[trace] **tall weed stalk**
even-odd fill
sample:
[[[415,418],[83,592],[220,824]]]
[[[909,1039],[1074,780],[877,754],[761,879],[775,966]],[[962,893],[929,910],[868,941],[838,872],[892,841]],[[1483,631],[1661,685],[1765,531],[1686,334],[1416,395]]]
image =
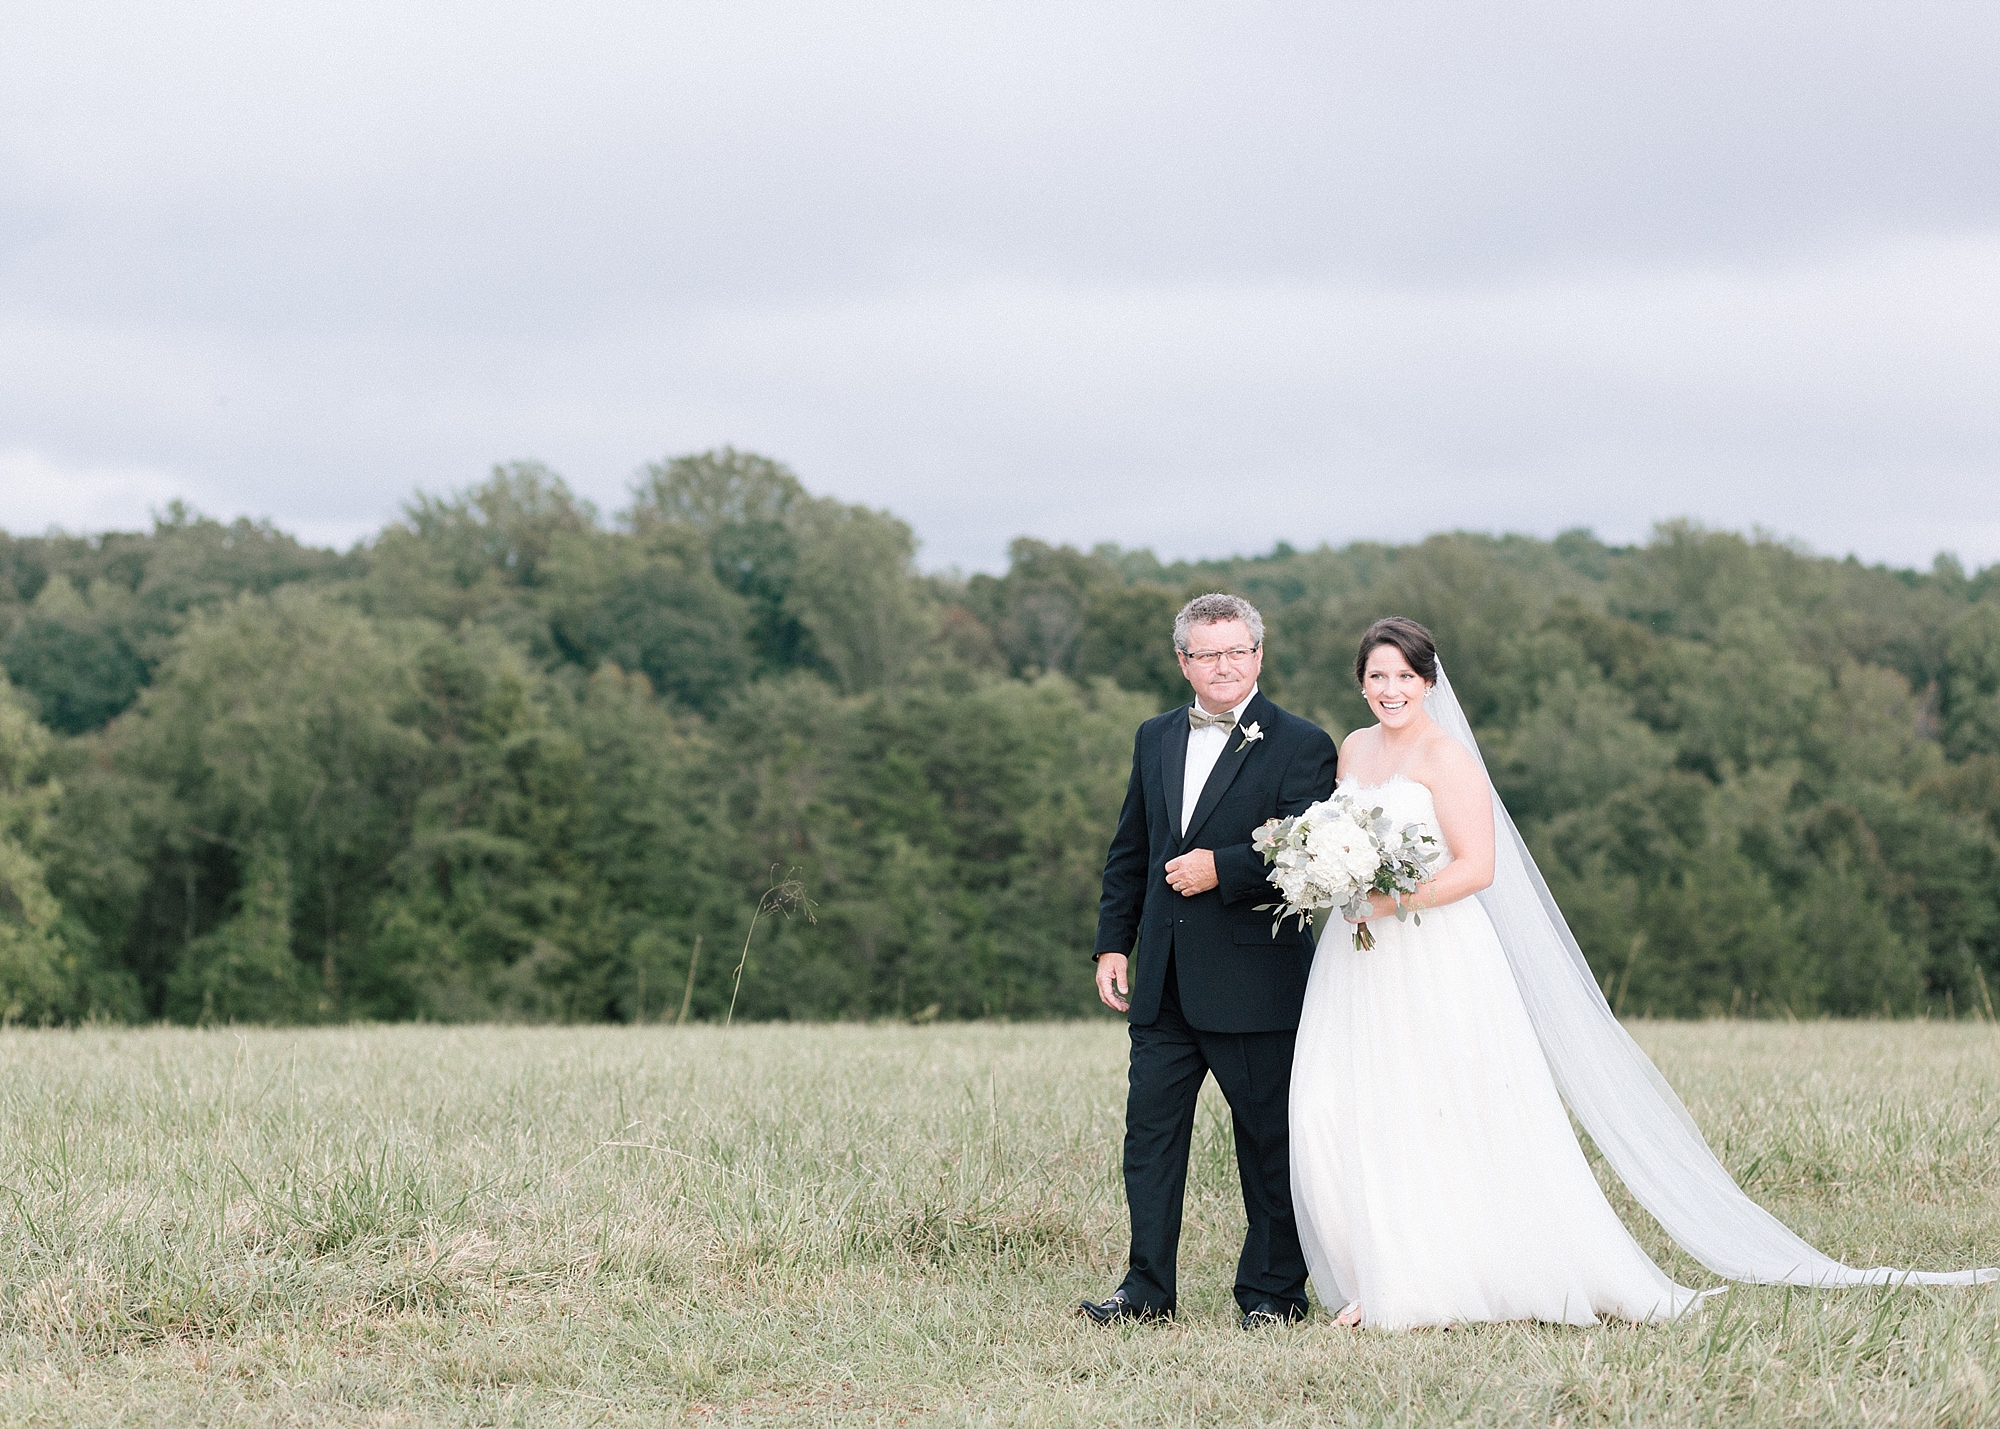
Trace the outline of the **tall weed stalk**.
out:
[[[807,895],[804,885],[796,876],[797,869],[790,870],[780,879],[777,865],[773,865],[770,884],[755,908],[733,978],[731,1003],[725,1018],[725,1028],[731,1024],[747,959],[758,923],[766,914],[782,914],[789,917],[793,912],[802,912],[809,922],[816,922],[813,903]]]

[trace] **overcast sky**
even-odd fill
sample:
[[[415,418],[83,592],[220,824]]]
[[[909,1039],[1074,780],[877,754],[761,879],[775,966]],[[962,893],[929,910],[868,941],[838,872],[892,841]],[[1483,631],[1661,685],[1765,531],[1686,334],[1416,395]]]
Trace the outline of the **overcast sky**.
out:
[[[0,52],[0,525],[17,532],[141,527],[172,496],[344,546],[392,520],[411,491],[461,488],[502,460],[541,459],[610,513],[643,461],[728,443],[785,459],[812,490],[895,510],[918,529],[926,566],[997,567],[1014,535],[1215,555],[1461,528],[1640,539],[1662,517],[1773,530],[1830,553],[1921,565],[1945,549],[1977,567],[2000,556],[2000,5],[1907,3],[1103,5],[563,4],[8,3]]]

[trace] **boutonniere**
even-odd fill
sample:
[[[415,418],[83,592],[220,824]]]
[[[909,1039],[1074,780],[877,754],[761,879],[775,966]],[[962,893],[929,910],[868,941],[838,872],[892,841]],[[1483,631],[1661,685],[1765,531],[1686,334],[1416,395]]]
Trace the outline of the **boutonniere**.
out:
[[[1259,723],[1254,722],[1242,729],[1242,741],[1236,752],[1241,752],[1254,742],[1261,741],[1264,736]]]

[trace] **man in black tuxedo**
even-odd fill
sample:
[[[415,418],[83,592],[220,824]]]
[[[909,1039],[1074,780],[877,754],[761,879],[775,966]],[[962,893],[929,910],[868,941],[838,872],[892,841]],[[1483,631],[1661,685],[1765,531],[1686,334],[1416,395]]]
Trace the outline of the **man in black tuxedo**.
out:
[[[1129,1013],[1131,1051],[1123,1169],[1132,1229],[1128,1274],[1109,1300],[1083,1303],[1079,1312],[1099,1322],[1172,1316],[1176,1306],[1176,1266],[1188,1157],[1199,1089],[1211,1070],[1232,1109],[1239,1172],[1249,1224],[1234,1287],[1246,1330],[1304,1317],[1306,1272],[1289,1193],[1288,1095],[1293,1047],[1313,951],[1312,936],[1293,921],[1273,935],[1273,913],[1255,908],[1278,900],[1250,836],[1267,819],[1295,815],[1334,789],[1336,752],[1330,735],[1258,694],[1264,624],[1253,605],[1232,595],[1210,594],[1191,600],[1176,619],[1174,638],[1181,668],[1196,693],[1195,702],[1149,720],[1138,730],[1130,785],[1106,862],[1095,953],[1098,995],[1109,1007]]]

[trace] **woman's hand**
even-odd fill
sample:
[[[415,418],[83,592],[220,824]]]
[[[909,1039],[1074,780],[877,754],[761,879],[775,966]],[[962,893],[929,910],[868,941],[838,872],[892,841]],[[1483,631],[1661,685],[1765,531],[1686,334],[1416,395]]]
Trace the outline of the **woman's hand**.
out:
[[[1359,919],[1349,916],[1346,920],[1352,923],[1363,922],[1378,918],[1395,916],[1398,905],[1391,895],[1375,892],[1370,895],[1369,903],[1370,911],[1365,917]]]

